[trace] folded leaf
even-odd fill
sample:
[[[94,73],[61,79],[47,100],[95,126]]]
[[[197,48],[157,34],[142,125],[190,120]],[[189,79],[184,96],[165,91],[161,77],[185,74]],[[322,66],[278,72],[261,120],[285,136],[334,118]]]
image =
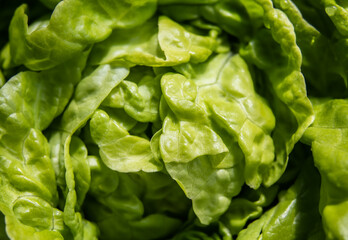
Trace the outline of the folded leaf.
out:
[[[165,16],[160,16],[158,19],[154,18],[150,20],[145,24],[134,29],[126,29],[114,30],[110,37],[104,41],[95,45],[91,54],[90,63],[94,65],[115,62],[119,62],[134,65],[134,64],[150,66],[171,66],[191,61],[194,62],[201,62],[206,60],[215,48],[217,42],[214,37],[206,36],[201,36],[187,30],[182,26]]]
[[[153,15],[156,8],[156,0],[138,1],[140,0],[133,1],[125,0],[114,2],[104,0],[96,2],[94,1],[68,0],[70,1],[61,1],[55,8],[48,24],[40,27],[32,32],[28,31],[28,18],[25,13],[26,5],[20,6],[16,11],[10,26],[10,44],[12,59],[15,65],[19,65],[23,64],[27,67],[33,70],[39,70],[51,68],[82,52],[87,47],[92,44],[103,40],[109,36],[114,28],[128,28],[140,25]]]
[[[348,36],[348,28],[347,24],[348,18],[348,9],[347,5],[342,2],[342,4],[341,5],[340,1],[333,0],[324,0],[323,3],[325,7],[325,11],[335,25],[340,34],[347,38]]]
[[[240,166],[236,165],[228,168],[218,168],[211,163],[215,160],[210,156],[203,156],[187,163],[176,163],[174,162],[166,164],[167,171],[178,183],[182,188],[189,199],[192,199],[193,205],[193,210],[203,224],[208,224],[216,220],[221,214],[225,212],[231,201],[231,197],[232,197],[239,193],[241,186],[243,182],[242,177],[239,171]]]
[[[296,42],[300,48],[303,58],[301,69],[306,80],[307,87],[310,95],[340,98],[347,96],[347,71],[346,67],[348,59],[345,53],[348,45],[345,37],[338,35],[334,39],[327,36],[333,34],[324,31],[335,29],[330,26],[331,22],[325,18],[325,11],[314,11],[315,7],[320,9],[321,5],[309,7],[295,1],[296,5],[289,0],[285,5],[282,1],[276,0],[274,3],[276,7],[284,11],[284,12],[292,23],[296,34]],[[310,14],[311,23],[301,14]],[[335,6],[331,8],[334,12]],[[338,17],[339,9],[336,16]]]
[[[63,222],[63,213],[57,209],[58,195],[54,170],[50,157],[50,149],[46,138],[41,131],[47,128],[56,116],[62,112],[72,94],[74,84],[78,83],[85,60],[85,55],[80,58],[51,70],[43,71],[39,73],[31,72],[23,72],[13,77],[1,88],[0,93],[1,142],[0,146],[1,158],[0,170],[1,176],[1,210],[6,216],[8,236],[18,239],[30,237],[34,239],[45,239],[53,237],[60,239],[71,234]]]
[[[61,147],[62,154],[59,154],[60,166],[64,166],[65,170],[66,194],[66,202],[64,208],[64,222],[71,230],[75,239],[83,239],[85,233],[92,234],[91,239],[96,238],[97,232],[95,226],[83,219],[79,210],[84,199],[89,186],[89,174],[86,150],[82,142],[72,135],[85,124],[99,106],[108,95],[114,87],[116,87],[129,73],[128,69],[117,67],[113,67],[109,65],[102,65],[97,68],[89,75],[80,81],[75,90],[74,96],[64,113],[61,120],[60,127],[62,131],[61,138]]]
[[[166,73],[161,80],[161,85],[163,96],[161,104],[162,118],[164,118],[163,127],[159,141],[159,146],[161,157],[169,174],[175,179],[184,191],[187,197],[193,200],[193,208],[200,221],[204,224],[208,224],[218,218],[228,207],[230,203],[230,199],[238,193],[243,182],[243,177],[241,174],[243,156],[234,140],[229,136],[216,131],[213,126],[208,117],[207,109],[202,102],[199,89],[193,80],[190,80],[179,74]]]
[[[315,168],[312,166],[312,162],[308,160],[303,160],[302,170],[295,182],[287,191],[279,193],[279,203],[274,207],[261,216],[261,218],[253,222],[245,229],[238,234],[238,240],[249,239],[247,240],[258,239],[265,239],[269,240],[274,239],[325,239],[320,220],[318,209],[319,202],[318,201],[320,180]]]
[[[100,148],[99,153],[105,165],[114,170],[121,172],[135,172],[139,171],[152,172],[161,170],[161,163],[155,160],[152,153],[149,140],[137,136],[131,135],[116,121],[110,117],[107,113],[99,109],[93,116],[90,123],[90,129],[92,138],[99,147]]]
[[[139,67],[137,68],[132,68],[130,75],[115,88],[112,91],[107,98],[103,101],[102,105],[114,108],[122,108],[133,118],[138,121],[143,122],[153,122],[157,120],[159,114],[158,112],[160,96],[160,76],[155,77],[154,72],[149,68]]]
[[[215,87],[210,86],[202,87],[201,94],[204,101],[211,113],[211,119],[219,125],[235,138],[244,154],[245,162],[244,177],[248,185],[254,188],[258,188],[265,179],[264,171],[272,162],[274,158],[274,145],[271,133],[275,125],[274,117],[267,103],[254,91],[254,84],[248,68],[241,56],[236,55],[232,57],[225,58],[224,62],[220,62],[220,72],[216,79]]]
[[[180,219],[186,212],[190,206],[189,202],[183,193],[177,185],[168,175],[161,173],[120,173],[110,170],[98,157],[90,158],[92,178],[91,183],[92,190],[90,193],[93,197],[86,200],[85,205],[87,217],[94,220],[98,225],[101,230],[101,238],[112,238],[116,236],[126,239],[156,239],[163,238],[178,231],[179,227],[182,223]],[[169,212],[171,216],[167,216]]]
[[[312,123],[314,118],[312,106],[307,96],[305,83],[301,70],[302,57],[300,49],[296,44],[296,37],[293,26],[285,14],[280,10],[273,8],[272,1],[266,0],[258,0],[257,2],[262,6],[265,12],[264,19],[264,25],[271,30],[262,29],[258,32],[253,40],[244,48],[240,49],[240,54],[265,72],[266,78],[264,90],[270,103],[272,111],[275,116],[276,124],[272,134],[275,151],[275,160],[269,168],[265,172],[266,177],[263,183],[268,187],[278,180],[283,173],[287,165],[288,157],[295,144],[301,137],[306,128]]]

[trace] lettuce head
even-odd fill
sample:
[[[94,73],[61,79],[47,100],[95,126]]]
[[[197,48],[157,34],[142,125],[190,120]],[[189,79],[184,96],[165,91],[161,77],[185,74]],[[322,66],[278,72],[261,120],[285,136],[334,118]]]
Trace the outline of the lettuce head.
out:
[[[348,4],[342,0],[42,0],[2,0],[0,6],[0,239],[67,240],[93,240],[97,239],[144,240],[170,239],[177,240],[291,240],[306,239],[348,240]]]

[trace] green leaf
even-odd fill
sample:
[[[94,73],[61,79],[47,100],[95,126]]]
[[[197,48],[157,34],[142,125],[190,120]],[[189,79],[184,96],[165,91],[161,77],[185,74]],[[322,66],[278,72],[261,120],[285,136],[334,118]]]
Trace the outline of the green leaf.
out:
[[[311,161],[307,160],[303,160],[302,170],[295,182],[289,189],[279,194],[279,202],[276,206],[269,210],[258,219],[253,222],[245,229],[238,234],[238,240],[249,239],[265,239],[269,240],[276,239],[325,239],[321,224],[321,220],[318,209],[319,201],[318,203],[320,179],[318,174],[313,166]]]
[[[292,23],[296,34],[296,42],[300,48],[303,56],[303,60],[301,69],[306,80],[307,87],[310,95],[325,97],[331,96],[337,98],[341,98],[347,96],[347,74],[346,65],[348,58],[344,53],[347,46],[347,42],[344,37],[338,35],[333,38],[329,37],[333,33],[326,33],[325,30],[333,31],[334,29],[331,25],[330,19],[326,19],[324,9],[319,9],[322,11],[314,11],[315,7],[319,8],[320,6],[310,7],[304,6],[296,1],[296,5],[289,1],[285,4],[278,0],[273,2],[277,8],[282,9]],[[305,18],[307,14],[311,14],[309,20]],[[331,9],[335,12],[336,7],[332,5]],[[337,9],[337,16],[339,11]],[[312,20],[311,23],[307,21]]]
[[[85,202],[88,216],[96,222],[101,230],[101,238],[112,238],[115,236],[122,237],[122,239],[160,239],[175,233],[179,228],[182,223],[180,219],[182,213],[186,213],[190,205],[187,199],[177,185],[168,175],[161,173],[130,173],[126,174],[113,171],[106,167],[101,160],[95,158],[93,162],[92,173],[92,180],[91,185],[96,187],[98,182],[100,186],[106,186],[106,188],[91,192],[94,198],[87,199]],[[111,184],[110,180],[115,178],[119,179]],[[94,184],[94,180],[98,181]]]
[[[160,67],[161,66],[171,66],[190,61],[195,62],[200,62],[205,61],[214,50],[217,43],[215,38],[208,36],[201,36],[187,30],[182,26],[165,16],[161,16],[158,18],[153,18],[141,26],[131,29],[126,29],[114,30],[110,37],[104,41],[95,45],[91,54],[90,63],[93,65],[109,63],[113,62],[130,65],[140,65]]]
[[[348,110],[348,104],[347,100],[343,100],[313,99],[314,108],[316,119],[311,127],[308,128],[303,137],[302,141],[312,146],[314,162],[320,173],[321,177],[320,202],[320,210],[323,220],[323,226],[326,233],[327,239],[345,239],[347,235],[345,226],[348,218],[348,214],[346,207],[348,203],[347,192],[348,192],[347,183],[348,166],[345,159],[347,154],[346,146],[347,144],[347,119],[346,114]]]
[[[0,87],[1,87],[5,84],[6,80],[0,68]]]
[[[269,186],[276,182],[283,173],[287,165],[288,156],[292,150],[295,144],[301,137],[306,128],[312,123],[314,119],[312,106],[307,96],[304,78],[301,72],[302,55],[300,50],[296,43],[296,37],[293,26],[285,14],[280,10],[273,8],[272,2],[267,0],[258,0],[265,12],[264,21],[265,26],[271,30],[263,29],[259,31],[253,40],[244,48],[240,49],[240,54],[259,68],[263,70],[266,76],[265,83],[266,84],[265,91],[271,106],[272,111],[275,116],[276,124],[272,134],[275,151],[275,160],[267,170],[265,168],[265,177],[264,184]]]
[[[326,14],[327,14],[335,25],[337,29],[340,34],[347,38],[348,36],[348,28],[347,24],[348,18],[348,6],[342,2],[334,0],[326,0],[324,1],[323,2],[323,6],[324,4]]]
[[[12,78],[1,88],[0,93],[1,142],[0,146],[1,158],[0,170],[1,174],[1,208],[9,222],[8,234],[19,238],[31,236],[35,239],[42,239],[53,236],[61,238],[70,234],[66,227],[62,222],[63,216],[60,210],[56,209],[58,202],[58,195],[54,169],[50,157],[50,149],[46,138],[41,131],[48,127],[52,122],[63,110],[72,94],[74,84],[78,83],[86,57],[83,55],[77,59],[74,59],[56,68],[38,73],[32,72],[22,72]]]
[[[136,120],[142,122],[153,122],[157,120],[159,115],[158,111],[161,92],[160,91],[160,76],[155,77],[154,72],[149,68],[139,67],[137,68],[132,68],[130,75],[115,88],[112,91],[102,104],[104,106],[115,108],[123,108],[127,113],[130,116]]]
[[[261,6],[257,2],[252,0],[247,0],[229,1],[223,0],[225,1],[220,1],[216,4],[209,6],[209,5],[201,7],[200,11],[202,17],[216,24],[228,33],[238,38],[243,41],[249,40],[252,36],[253,32],[257,30],[262,24],[263,10]]]
[[[174,117],[168,115],[164,121],[162,132],[160,139],[160,149],[163,160],[166,163],[176,162],[181,163],[186,163],[191,161],[200,156],[209,155],[216,156],[217,159],[223,159],[228,150],[219,135],[212,130],[209,126],[202,124],[189,121],[178,120]]]
[[[88,188],[89,176],[87,162],[85,157],[87,157],[85,148],[80,140],[77,149],[72,148],[71,150],[74,151],[78,149],[82,150],[83,157],[81,159],[79,151],[75,152],[78,154],[77,161],[72,160],[76,157],[70,151],[72,141],[76,141],[73,134],[86,123],[98,107],[109,94],[113,88],[117,86],[129,73],[128,69],[117,67],[113,67],[109,65],[102,65],[97,68],[89,75],[80,81],[75,90],[74,96],[63,114],[60,125],[62,131],[61,138],[61,147],[62,154],[60,154],[60,166],[64,166],[65,170],[66,194],[66,203],[64,209],[64,221],[66,225],[70,227],[75,239],[84,239],[84,233],[94,235],[96,238],[97,232],[95,226],[83,219],[80,212],[78,212]],[[78,170],[82,170],[81,174]]]
[[[161,85],[163,96],[161,101],[162,109],[162,115],[164,119],[162,132],[159,141],[160,152],[166,168],[168,172],[178,183],[184,191],[187,197],[193,201],[193,208],[195,213],[203,224],[208,224],[218,218],[229,206],[231,197],[239,193],[241,185],[243,184],[243,178],[241,170],[243,157],[236,143],[229,136],[216,131],[213,125],[209,120],[206,108],[202,102],[199,89],[193,80],[190,80],[179,74],[167,73],[161,78]]]
[[[26,5],[20,6],[16,11],[10,26],[10,44],[12,59],[15,65],[19,65],[23,64],[27,67],[33,70],[39,70],[51,68],[81,53],[85,48],[94,43],[106,39],[111,33],[113,28],[128,28],[140,25],[153,15],[156,8],[156,0],[138,1],[133,1],[125,0],[114,2],[104,0],[96,2],[94,1],[68,0],[70,1],[61,1],[55,8],[48,23],[47,23],[31,32],[28,29],[28,18],[25,13]]]
[[[235,138],[245,157],[245,163],[244,176],[247,184],[254,188],[258,188],[265,179],[264,170],[270,165],[274,158],[274,145],[271,133],[275,126],[275,120],[272,112],[265,100],[258,95],[254,89],[254,84],[247,65],[240,56],[236,55],[225,59],[223,63],[220,59],[220,72],[216,80],[216,84],[215,88],[202,88],[202,97],[205,93],[204,101],[211,113],[211,119],[219,125]]]
[[[166,165],[167,170],[174,180],[175,179],[184,191],[187,197],[193,201],[193,209],[200,220],[201,223],[208,224],[218,219],[221,214],[225,212],[231,202],[231,198],[239,193],[241,186],[243,182],[242,177],[239,171],[240,166],[236,165],[228,168],[218,168],[211,163],[214,162],[213,156],[202,156],[187,163],[179,163],[174,162],[168,163]]]
[[[137,136],[131,135],[118,122],[113,119],[105,112],[99,109],[93,116],[90,123],[90,129],[92,138],[99,147],[100,148],[99,153],[105,165],[114,170],[121,172],[135,172],[139,171],[152,172],[161,170],[162,167],[160,162],[154,159],[150,145],[150,141],[146,139]]]

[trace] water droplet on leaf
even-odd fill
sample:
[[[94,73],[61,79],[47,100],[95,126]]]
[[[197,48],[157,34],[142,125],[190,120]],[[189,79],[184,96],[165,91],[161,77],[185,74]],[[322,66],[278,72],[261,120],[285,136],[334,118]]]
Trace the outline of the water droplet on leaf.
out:
[[[336,11],[337,13],[337,7],[335,6],[328,6],[330,7],[326,7],[325,10],[328,15],[328,16],[332,16],[335,15]]]
[[[280,6],[282,10],[286,10],[287,9],[290,7],[290,2],[287,0],[281,0],[280,2]]]

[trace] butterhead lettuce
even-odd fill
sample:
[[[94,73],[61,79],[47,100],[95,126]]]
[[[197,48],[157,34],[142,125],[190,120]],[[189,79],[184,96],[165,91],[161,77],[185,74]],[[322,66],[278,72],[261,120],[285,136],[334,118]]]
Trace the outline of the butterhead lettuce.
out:
[[[126,240],[151,240],[162,239],[185,240],[319,239],[348,240],[348,181],[347,143],[348,109],[347,95],[348,37],[348,5],[344,1],[334,0],[313,1],[309,0],[89,0],[4,0],[0,9],[0,207],[0,239],[69,240],[119,239]]]

